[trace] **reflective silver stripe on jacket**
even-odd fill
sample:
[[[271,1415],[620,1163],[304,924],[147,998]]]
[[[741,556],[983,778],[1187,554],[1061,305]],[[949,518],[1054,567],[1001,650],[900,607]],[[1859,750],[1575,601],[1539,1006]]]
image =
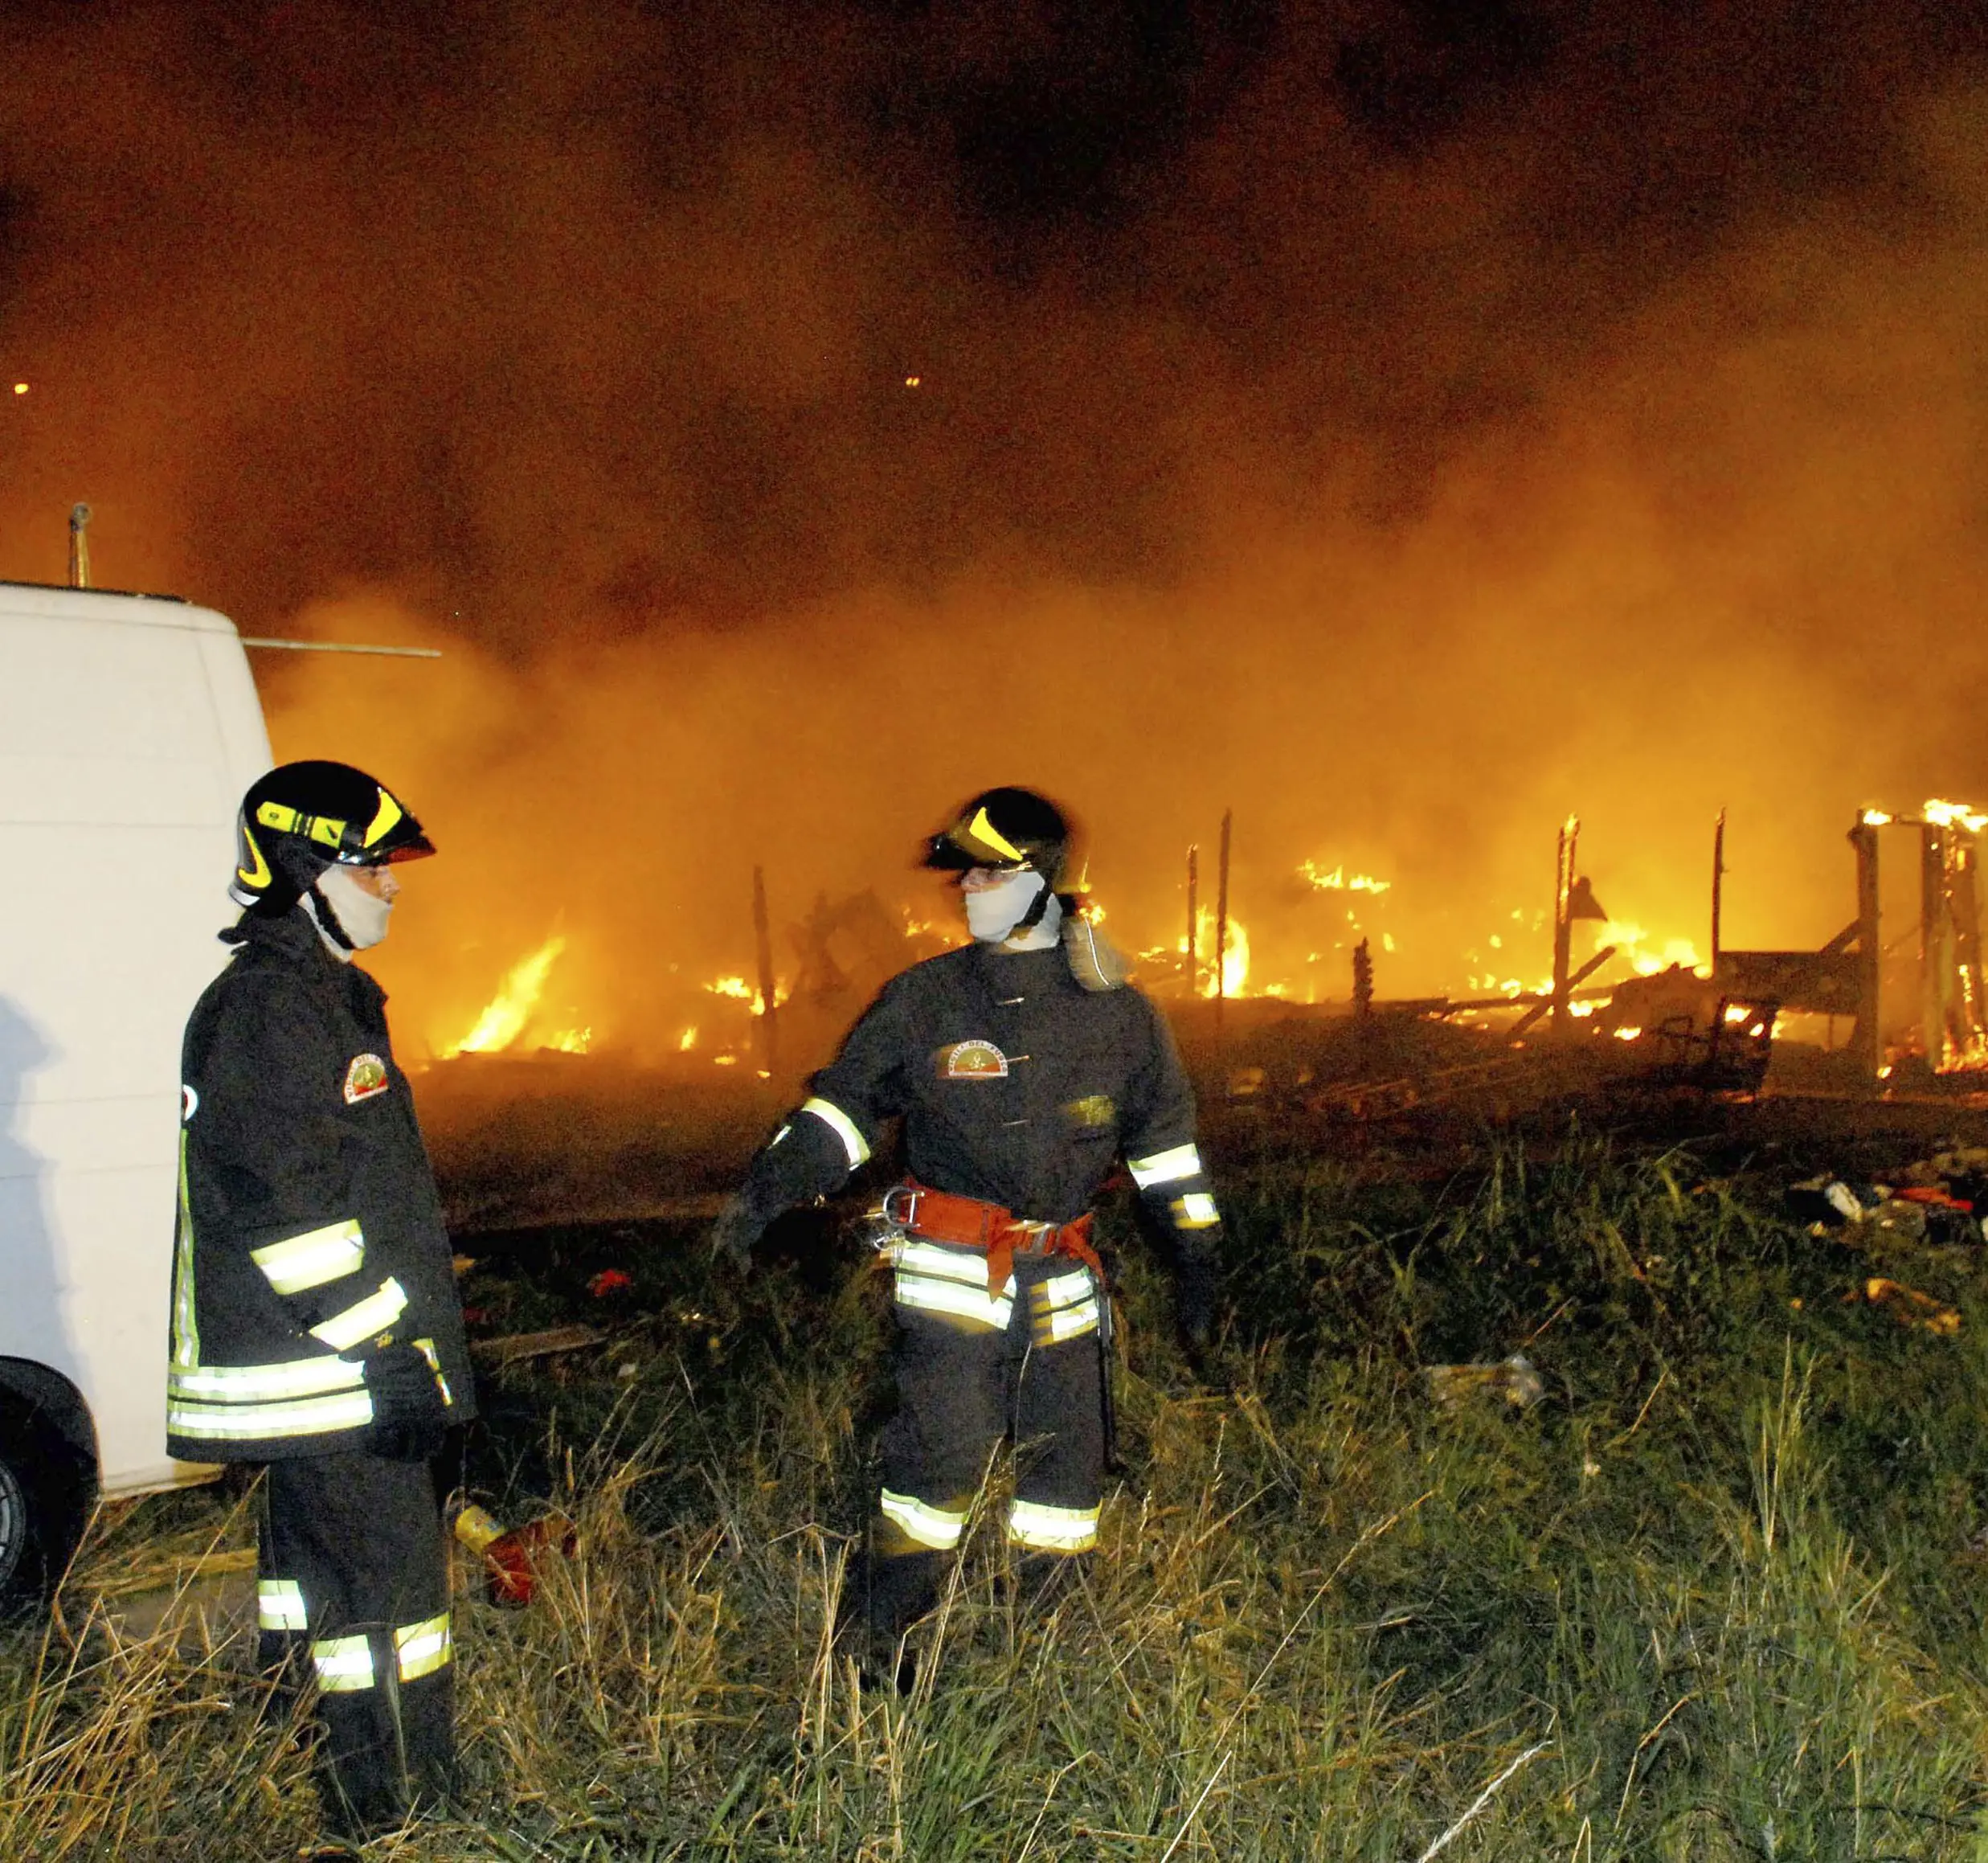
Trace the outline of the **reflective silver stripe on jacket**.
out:
[[[1214,1198],[1205,1192],[1190,1192],[1172,1200],[1169,1213],[1176,1228],[1195,1229],[1213,1226],[1221,1221]]]
[[[279,1294],[289,1295],[301,1292],[356,1271],[363,1263],[365,1247],[361,1224],[355,1219],[347,1219],[252,1249],[251,1255]]]
[[[222,1440],[321,1434],[366,1427],[372,1420],[371,1401],[359,1366],[328,1354],[288,1362],[250,1366],[216,1366],[171,1370],[168,1382],[168,1429],[178,1436]]]
[[[214,1405],[182,1402],[168,1398],[167,1423],[169,1433],[184,1439],[214,1440],[275,1439],[335,1432],[366,1427],[374,1420],[370,1395],[362,1389],[292,1402]]]
[[[988,1293],[986,1257],[978,1251],[906,1238],[890,1245],[886,1251],[896,1267],[894,1296],[899,1305],[963,1320],[972,1327],[1004,1330],[1012,1319],[1016,1284],[1012,1273],[999,1296]]]
[[[812,1114],[830,1127],[842,1144],[852,1171],[870,1157],[870,1147],[857,1125],[846,1113],[828,1099],[811,1096],[800,1109],[802,1112]]]
[[[1190,1143],[1142,1158],[1127,1160],[1128,1167],[1138,1187],[1142,1190],[1197,1176],[1203,1170],[1196,1144]]]
[[[344,1351],[388,1329],[407,1306],[407,1296],[397,1280],[389,1276],[374,1293],[311,1328],[311,1334],[337,1351]]]

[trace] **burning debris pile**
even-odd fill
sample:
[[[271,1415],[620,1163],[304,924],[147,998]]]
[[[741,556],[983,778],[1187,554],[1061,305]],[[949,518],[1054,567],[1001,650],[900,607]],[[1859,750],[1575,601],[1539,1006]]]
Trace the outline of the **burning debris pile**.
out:
[[[1966,1075],[1988,1059],[1988,1007],[1982,997],[1977,844],[1988,815],[1937,799],[1911,815],[1863,811],[1849,835],[1857,860],[1857,917],[1815,951],[1756,951],[1722,944],[1725,821],[1715,831],[1709,959],[1692,940],[1611,915],[1579,866],[1581,823],[1571,817],[1560,828],[1551,907],[1507,907],[1490,918],[1501,926],[1453,958],[1464,989],[1430,996],[1388,996],[1387,973],[1413,954],[1401,882],[1342,859],[1305,858],[1245,924],[1233,899],[1226,818],[1212,908],[1201,888],[1198,849],[1187,858],[1182,929],[1139,952],[1139,981],[1167,1005],[1191,1052],[1233,1073],[1246,1092],[1289,1091],[1315,1105],[1381,1107],[1441,1093],[1440,1081],[1483,1083],[1513,1055],[1607,1042],[1606,1075],[1732,1091],[1761,1086],[1777,1037],[1830,1069],[1818,1083],[1843,1087]],[[741,969],[678,985],[678,1017],[659,1031],[616,1022],[620,1005],[575,970],[575,937],[556,930],[513,961],[467,1030],[433,1045],[436,1058],[595,1055],[706,1079],[713,1069],[783,1084],[824,1060],[858,1012],[890,976],[959,939],[873,888],[816,899],[782,934],[778,963],[763,878],[755,875],[756,977]],[[1916,834],[1920,932],[1911,962],[1880,939],[1880,835],[1898,829]],[[1449,1026],[1455,1038],[1434,1048],[1385,1033],[1411,1024]],[[1316,1033],[1271,1037],[1281,1023]]]

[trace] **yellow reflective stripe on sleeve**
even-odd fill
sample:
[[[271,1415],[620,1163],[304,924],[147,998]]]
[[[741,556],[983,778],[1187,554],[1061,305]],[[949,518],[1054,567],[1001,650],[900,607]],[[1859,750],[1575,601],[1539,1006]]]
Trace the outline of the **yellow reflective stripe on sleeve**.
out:
[[[310,1333],[337,1351],[344,1351],[387,1330],[407,1308],[407,1296],[398,1280],[390,1277],[371,1295],[313,1327]]]
[[[258,1619],[260,1629],[268,1631],[302,1631],[308,1628],[305,1602],[299,1584],[294,1580],[260,1580],[258,1586]]]
[[[359,1222],[349,1219],[252,1249],[251,1257],[262,1269],[276,1293],[286,1295],[297,1293],[358,1271],[364,1259],[364,1240]]]
[[[1013,1303],[1009,1295],[989,1296],[984,1283],[976,1288],[950,1280],[941,1280],[907,1272],[901,1268],[895,1279],[895,1300],[899,1305],[917,1310],[955,1317],[978,1326],[998,1330],[1005,1329],[1012,1317]]]
[[[314,1641],[309,1649],[321,1690],[329,1693],[358,1691],[373,1687],[375,1679],[374,1664],[368,1638],[362,1634]]]
[[[359,1365],[326,1354],[288,1362],[257,1366],[215,1366],[173,1370],[169,1376],[169,1392],[175,1397],[245,1404],[318,1395],[328,1392],[362,1390],[364,1375]]]
[[[880,1494],[879,1511],[914,1542],[933,1550],[948,1550],[958,1546],[967,1518],[964,1511],[947,1510],[884,1488]]]
[[[802,1106],[800,1112],[812,1114],[830,1127],[842,1143],[851,1170],[860,1165],[871,1156],[870,1147],[858,1128],[845,1112],[827,1099],[812,1096]]]
[[[1031,1550],[1073,1554],[1089,1550],[1096,1543],[1101,1508],[1070,1509],[1016,1499],[1010,1505],[1008,1529],[1009,1540]]]
[[[427,1359],[435,1376],[445,1405],[452,1405],[454,1400],[449,1383],[442,1369],[436,1345],[432,1338],[423,1337],[413,1342]]]
[[[168,1401],[166,1424],[170,1433],[186,1439],[219,1440],[284,1437],[329,1433],[366,1427],[374,1420],[370,1394],[362,1390],[291,1402],[207,1405]]]
[[[442,1669],[452,1660],[452,1638],[448,1613],[445,1611],[436,1616],[411,1625],[395,1628],[394,1634],[399,1677],[403,1681],[411,1681]]]
[[[1128,1160],[1128,1166],[1139,1189],[1144,1189],[1198,1175],[1202,1169],[1196,1144],[1189,1143],[1143,1158]]]
[[[199,1345],[194,1277],[194,1239],[186,1165],[187,1136],[183,1124],[180,1138],[178,1178],[178,1222],[175,1251],[171,1333],[171,1364],[177,1368],[192,1368],[198,1364]]]
[[[1220,1219],[1214,1198],[1207,1193],[1190,1193],[1173,1200],[1170,1206],[1172,1218],[1176,1227],[1188,1229],[1206,1228],[1216,1225]]]

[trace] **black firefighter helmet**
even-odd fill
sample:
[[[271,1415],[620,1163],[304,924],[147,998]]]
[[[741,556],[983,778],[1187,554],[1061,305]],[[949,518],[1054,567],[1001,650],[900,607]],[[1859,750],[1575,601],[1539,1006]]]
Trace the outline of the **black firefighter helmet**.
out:
[[[923,862],[927,867],[956,871],[978,869],[1000,871],[1030,869],[1044,875],[1049,892],[1058,889],[1070,856],[1072,825],[1060,808],[1041,793],[1021,787],[1004,786],[987,789],[966,801],[951,825],[929,838]]]
[[[228,891],[237,904],[268,914],[288,911],[330,866],[372,866],[423,858],[436,851],[415,817],[385,785],[354,767],[333,761],[307,760],[280,764],[250,788],[238,813],[238,867]]]

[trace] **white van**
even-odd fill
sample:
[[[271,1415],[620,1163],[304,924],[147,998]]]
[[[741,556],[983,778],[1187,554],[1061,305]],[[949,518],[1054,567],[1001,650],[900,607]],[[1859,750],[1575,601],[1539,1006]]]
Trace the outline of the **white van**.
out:
[[[66,1559],[93,1494],[130,1495],[201,1479],[212,1471],[170,1460],[165,1452],[165,1360],[180,1102],[179,1050],[186,1017],[228,953],[215,935],[233,916],[225,894],[239,796],[271,764],[265,726],[240,639],[226,617],[174,599],[0,583],[0,1594],[31,1589]]]

